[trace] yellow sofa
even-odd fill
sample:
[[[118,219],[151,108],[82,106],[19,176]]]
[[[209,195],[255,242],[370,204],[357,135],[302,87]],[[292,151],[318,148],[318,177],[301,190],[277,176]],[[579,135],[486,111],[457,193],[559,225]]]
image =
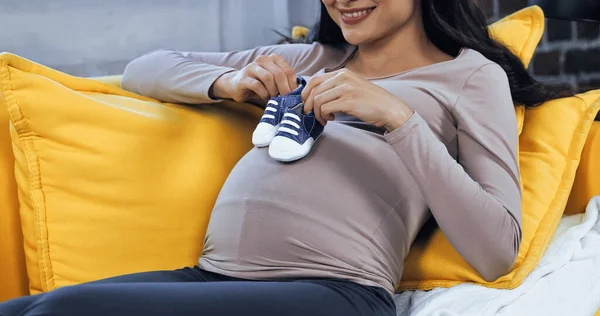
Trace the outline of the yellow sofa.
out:
[[[0,238],[0,302],[16,297],[28,295],[30,287],[28,281],[29,277],[26,270],[22,230],[19,212],[19,206],[14,169],[14,157],[10,138],[8,113],[6,109],[0,107],[0,198]],[[581,212],[585,207],[591,197],[600,193],[600,178],[596,176],[600,173],[600,126],[600,122],[594,122],[590,132],[583,152],[573,188],[566,209],[565,213],[569,214]],[[119,76],[95,79],[117,86],[119,85]]]
[[[99,275],[92,275],[82,274],[66,276],[60,274],[59,282],[55,284],[55,279],[44,276],[44,271],[52,270],[42,266],[38,269],[26,266],[26,253],[28,262],[65,262],[68,264],[73,264],[76,256],[80,257],[85,256],[77,251],[77,248],[68,249],[70,254],[77,254],[70,257],[63,252],[59,255],[54,256],[52,261],[43,258],[50,255],[43,253],[44,245],[36,248],[42,253],[40,254],[35,253],[36,246],[31,243],[31,232],[37,230],[32,227],[33,220],[26,217],[21,222],[21,217],[26,216],[30,216],[27,211],[23,216],[23,211],[19,212],[19,202],[18,195],[25,196],[27,201],[30,197],[31,191],[26,191],[23,187],[19,190],[15,179],[22,175],[23,170],[15,169],[15,155],[19,156],[19,152],[23,149],[17,147],[25,145],[12,142],[10,133],[9,114],[4,106],[0,106],[0,302],[18,296],[28,295],[30,291],[35,292],[48,290],[54,287],[65,285],[66,280],[88,280]],[[584,149],[581,155],[581,160],[575,177],[575,181],[565,211],[566,214],[582,212],[592,196],[600,194],[600,179],[593,176],[600,174],[600,164],[595,162],[600,161],[600,122],[595,122],[592,127],[587,139]],[[40,90],[41,85],[55,87],[56,83],[73,82],[63,75],[55,73],[34,65],[19,61],[20,66],[13,70],[16,76],[27,76],[29,79],[27,88],[25,84],[17,83],[13,88],[24,91],[33,87]],[[111,98],[118,98],[124,96],[122,91],[110,91],[105,87],[96,86],[89,82],[85,84],[79,85],[79,81],[71,85],[77,87],[77,92],[73,91],[63,96],[72,96],[82,92],[82,95],[77,95],[91,98],[98,102],[106,101],[105,96],[93,95],[94,92],[102,91],[103,93],[112,94]],[[251,118],[246,117],[235,123],[230,126],[247,125],[236,130],[238,134],[241,130],[241,136],[246,137],[246,132],[250,131],[248,124],[253,122],[253,116],[260,115],[260,111],[250,111]],[[220,167],[222,172],[228,171],[232,161],[222,163],[224,156],[218,156],[222,160],[217,163],[206,163],[206,165],[216,168]],[[205,124],[205,131],[209,130],[210,121],[220,114],[214,115],[208,110],[199,115],[205,120],[201,123]],[[118,87],[120,78],[119,76],[95,78],[97,80]],[[169,115],[155,108],[155,109],[145,113],[155,114],[168,121]],[[192,260],[181,260],[177,262],[193,262],[198,254],[189,252],[185,257]],[[37,122],[46,121],[47,114],[55,112],[42,112],[38,113]],[[208,196],[213,196],[217,193],[203,187],[202,192]],[[108,261],[112,262],[113,269],[115,265],[122,266],[128,263],[117,260]],[[24,100],[33,100],[34,97],[29,98],[29,91],[20,97]],[[130,110],[134,109],[138,106],[147,106],[142,103],[132,103]],[[84,113],[83,117],[87,117],[90,122],[97,123],[94,118]],[[26,118],[16,128],[21,128],[28,123]],[[230,146],[229,148],[225,147],[218,149],[224,152],[236,146]],[[23,239],[23,231],[29,231],[28,238]],[[87,269],[93,269],[79,261],[78,266],[83,266]],[[52,83],[45,79],[44,76],[49,76],[53,78]],[[35,69],[35,71],[25,72],[22,71],[27,68]],[[136,265],[136,269],[145,270],[144,266]],[[115,272],[108,269],[102,273],[109,274]],[[239,152],[228,158],[234,159],[240,154]],[[161,261],[157,258],[149,258],[148,261]],[[66,111],[77,110],[86,112],[78,107]],[[83,100],[79,98],[77,102],[71,102],[77,105]],[[102,129],[111,129],[107,126],[101,124]],[[43,257],[40,259],[36,257],[34,261],[31,256],[38,256]],[[12,84],[18,81],[4,80]],[[574,161],[580,157],[568,157]],[[70,234],[63,235],[63,237],[72,238]],[[144,233],[152,234],[152,230],[147,230]],[[54,205],[55,209],[64,209],[64,208]],[[206,177],[215,182],[215,177]],[[64,106],[59,102],[55,102],[57,106]],[[243,150],[243,146],[237,146],[239,150]],[[29,207],[25,205],[21,205],[21,209]],[[170,107],[171,110],[177,112],[177,109]],[[561,213],[564,205],[559,206]],[[218,183],[224,179],[217,179],[216,182]],[[14,121],[15,113],[11,111]],[[24,161],[22,154],[20,162]],[[29,280],[35,280],[30,285]],[[86,90],[90,87],[94,87],[94,89]],[[133,249],[126,248],[126,252]],[[40,95],[37,95],[37,99],[40,100]],[[52,127],[57,125],[49,123]],[[570,191],[563,190],[566,194]],[[211,199],[206,199],[209,204]],[[31,117],[32,113],[26,113]],[[532,135],[539,135],[539,133],[535,133]],[[81,228],[87,225],[80,225]],[[53,107],[48,107],[51,111]],[[228,115],[233,115],[231,111]],[[564,121],[569,121],[566,117]],[[199,161],[195,159],[195,164]],[[575,171],[575,166],[571,170]],[[44,171],[48,174],[48,169]],[[35,284],[39,280],[40,284]],[[218,134],[219,130],[214,132]],[[174,132],[170,130],[166,132]],[[217,166],[220,162],[221,166]],[[63,173],[59,173],[62,177]],[[121,270],[119,266],[117,270]]]

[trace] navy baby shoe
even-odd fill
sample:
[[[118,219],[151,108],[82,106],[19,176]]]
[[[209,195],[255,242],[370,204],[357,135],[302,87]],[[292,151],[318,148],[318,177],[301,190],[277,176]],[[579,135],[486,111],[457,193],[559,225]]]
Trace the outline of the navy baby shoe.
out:
[[[299,76],[297,78],[298,88],[286,95],[274,97],[269,101],[262,117],[252,135],[252,142],[257,147],[265,147],[269,145],[277,133],[284,115],[284,113],[287,108],[295,106],[302,102],[301,94],[306,84],[306,80]]]
[[[276,133],[269,146],[269,154],[273,159],[284,162],[290,162],[304,158],[311,150],[313,145],[323,132],[324,128],[316,119],[313,111],[304,115],[304,105],[301,100],[299,103],[286,109]]]

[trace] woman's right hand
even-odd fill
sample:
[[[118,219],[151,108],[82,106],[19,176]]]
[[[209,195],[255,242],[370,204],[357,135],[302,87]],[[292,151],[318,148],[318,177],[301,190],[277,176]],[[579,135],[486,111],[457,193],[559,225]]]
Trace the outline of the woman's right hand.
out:
[[[211,96],[217,99],[232,99],[238,102],[244,102],[257,99],[267,100],[275,96],[288,94],[297,87],[297,81],[295,72],[287,62],[279,55],[272,54],[268,56],[263,55],[259,56],[251,63],[241,70],[227,73],[219,77],[213,85]]]

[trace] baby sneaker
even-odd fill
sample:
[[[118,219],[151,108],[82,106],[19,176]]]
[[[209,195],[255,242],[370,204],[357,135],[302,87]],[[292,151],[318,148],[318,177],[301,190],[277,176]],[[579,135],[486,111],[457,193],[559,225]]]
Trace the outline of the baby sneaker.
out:
[[[257,147],[265,147],[269,145],[275,136],[277,132],[284,115],[285,110],[289,107],[302,102],[301,94],[306,84],[306,80],[299,76],[297,78],[298,88],[286,95],[274,97],[269,101],[262,117],[254,131],[252,137],[253,144]]]
[[[312,111],[304,115],[304,104],[300,101],[297,105],[287,108],[283,116],[282,120],[275,136],[272,140],[269,149],[269,154],[273,159],[284,162],[292,162],[304,158],[311,151],[312,147],[324,130],[324,126],[317,121]]]

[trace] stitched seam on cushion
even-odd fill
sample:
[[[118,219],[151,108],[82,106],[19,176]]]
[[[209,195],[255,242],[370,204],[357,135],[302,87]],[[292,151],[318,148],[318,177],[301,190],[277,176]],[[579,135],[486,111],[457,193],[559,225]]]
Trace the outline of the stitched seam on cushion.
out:
[[[79,92],[85,92],[107,94],[132,98],[137,100],[155,102],[163,104],[167,103],[148,97],[137,94],[94,79],[88,78],[82,78],[73,76],[39,64],[34,63],[19,56],[11,53],[2,53],[5,55],[4,60],[7,65],[11,65],[20,70],[45,77],[62,85],[72,90]],[[67,78],[70,80],[75,80],[77,84],[66,84],[65,82]]]
[[[38,243],[40,247],[41,254],[40,259],[44,269],[44,281],[42,285],[45,291],[47,291],[54,288],[54,278],[52,265],[52,261],[50,256],[49,237],[47,222],[47,215],[45,201],[45,197],[42,188],[42,183],[40,165],[37,152],[33,139],[33,135],[21,137],[21,140],[27,149],[26,157],[28,166],[30,173],[29,182],[30,180],[30,195],[34,208],[39,232]],[[34,183],[39,182],[38,188],[34,188]],[[38,200],[38,198],[42,200],[41,206]]]
[[[519,53],[521,61],[524,63],[523,61],[524,57],[524,53],[525,49],[528,45],[530,43],[534,28],[535,21],[531,15],[529,17],[531,27],[529,29],[529,33],[527,37],[527,39],[524,44],[523,44]]]
[[[9,64],[5,59],[0,67],[2,84],[4,89],[2,94],[10,115],[13,121],[13,125],[21,142],[25,148],[24,153],[26,158],[29,175],[28,179],[29,183],[29,197],[32,201],[35,221],[36,249],[38,256],[38,260],[37,264],[41,267],[40,271],[41,285],[43,291],[48,291],[48,280],[52,288],[55,284],[49,249],[48,234],[48,229],[46,221],[46,212],[45,197],[42,188],[41,174],[39,166],[38,156],[32,141],[32,136],[36,136],[33,132],[23,110],[18,104],[16,97],[13,94],[14,88],[12,84],[12,80],[8,69]],[[41,198],[44,202],[43,208],[41,208],[35,197],[38,190]],[[45,226],[46,243],[42,243],[42,229]],[[46,269],[44,250],[46,251],[48,259],[49,270]],[[39,181],[39,189],[36,189],[33,184],[35,180]],[[41,214],[43,215],[43,221],[40,220]],[[35,176],[33,170],[38,171]],[[38,168],[35,168],[36,164]]]
[[[54,287],[54,277],[52,271],[51,262],[49,254],[48,230],[46,218],[46,209],[45,204],[41,209],[35,192],[39,190],[42,199],[45,203],[45,199],[42,189],[41,174],[38,157],[32,138],[34,134],[31,128],[25,112],[18,104],[17,99],[14,97],[14,105],[19,110],[22,115],[22,120],[24,124],[23,128],[26,133],[17,133],[25,149],[24,153],[26,158],[27,166],[29,173],[29,178],[28,176],[30,194],[29,194],[33,207],[36,224],[36,235],[38,251],[38,259],[42,269],[40,274],[42,278],[42,290],[47,291]],[[39,181],[39,188],[34,187],[36,180]],[[48,259],[48,267],[46,263],[45,253],[47,253]],[[51,287],[49,287],[48,280],[50,280]],[[42,241],[45,237],[46,242]]]
[[[534,32],[534,29],[537,33],[540,29],[541,24],[542,26],[543,20],[535,19],[534,20],[534,15],[530,14],[529,17],[531,21],[531,25],[529,35],[525,44],[524,44],[522,49],[520,53],[521,57],[521,60],[523,60],[523,56],[525,49],[526,46],[531,46],[526,48],[531,48],[534,52],[537,45],[538,45],[542,35],[543,35],[543,31],[542,30],[542,34],[538,40],[537,43],[533,44],[531,42],[531,38]],[[531,61],[532,56],[528,56],[528,64],[532,62]],[[528,68],[528,65],[526,65],[526,68]],[[533,46],[535,47],[530,47]]]
[[[22,144],[25,145],[22,139],[23,128],[22,126],[27,123],[16,102],[13,93],[14,88],[12,87],[10,72],[8,69],[9,65],[8,61],[4,60],[0,66],[0,79],[2,82],[2,89],[3,93],[0,93],[0,95],[3,99],[8,111],[9,117],[13,120],[12,124],[15,129]],[[36,223],[34,224],[35,244],[37,256],[37,267],[40,274],[40,279],[39,281],[43,290],[45,291],[45,273],[40,244],[40,238],[39,223],[37,223],[37,217],[38,219],[37,211],[34,206],[33,212],[34,212],[33,216]],[[31,175],[29,163],[27,166],[29,174]],[[27,180],[31,183],[29,176]],[[21,207],[18,208],[21,212]],[[31,186],[30,189],[30,194],[31,192]]]

